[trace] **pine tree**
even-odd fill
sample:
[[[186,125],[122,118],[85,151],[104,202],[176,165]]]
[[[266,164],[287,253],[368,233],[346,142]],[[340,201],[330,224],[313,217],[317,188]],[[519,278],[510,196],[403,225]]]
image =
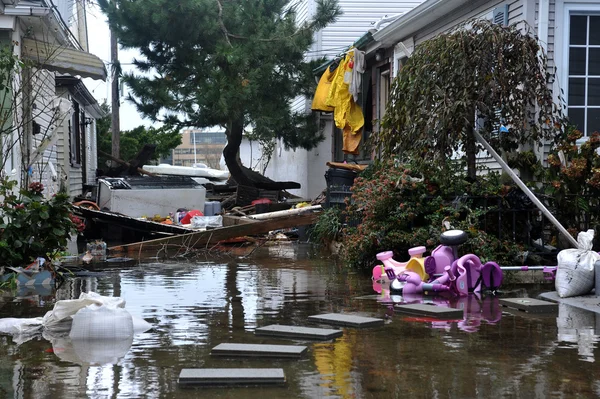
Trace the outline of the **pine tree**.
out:
[[[228,142],[223,152],[226,164],[237,184],[254,185],[240,166],[238,153],[244,131],[252,131],[254,137],[282,139],[287,148],[314,148],[323,138],[312,116],[292,113],[290,103],[295,96],[306,93],[311,67],[304,57],[312,42],[315,33],[336,19],[341,13],[337,0],[318,0],[314,19],[301,25],[297,24],[296,0],[99,0],[100,6],[108,18],[111,29],[117,36],[122,47],[139,49],[142,58],[134,62],[140,74],[128,74],[123,77],[132,92],[128,99],[135,103],[139,112],[152,120],[179,127],[197,127],[224,126]]]

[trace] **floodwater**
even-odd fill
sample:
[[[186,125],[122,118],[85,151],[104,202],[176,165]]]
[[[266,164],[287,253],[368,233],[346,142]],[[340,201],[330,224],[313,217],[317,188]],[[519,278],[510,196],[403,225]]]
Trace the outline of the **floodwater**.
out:
[[[423,317],[407,317],[393,311],[385,303],[401,299],[389,297],[366,276],[348,272],[343,266],[321,257],[301,245],[265,247],[248,258],[145,263],[126,270],[108,270],[105,276],[71,279],[56,291],[13,294],[5,292],[0,300],[0,317],[37,317],[51,309],[56,300],[77,298],[81,292],[93,291],[102,295],[124,297],[127,311],[152,323],[152,329],[135,336],[130,346],[91,342],[82,348],[66,339],[50,341],[40,336],[19,344],[12,336],[0,336],[0,397],[15,398],[343,398],[600,398],[600,315],[561,305],[558,313],[547,315],[530,314],[499,307],[497,297],[473,297],[446,302],[438,298],[411,298],[464,309],[464,318],[442,322]],[[343,328],[343,337],[326,342],[269,338],[254,335],[255,328],[272,324],[310,326],[307,316],[332,312],[345,312],[384,318],[385,326],[367,329]],[[286,385],[275,387],[215,388],[185,389],[178,386],[177,379],[181,369],[202,367],[249,368],[283,368],[286,378]],[[223,342],[290,344],[306,345],[309,349],[302,358],[289,360],[246,358],[211,358],[210,349]],[[505,296],[528,296],[541,287],[505,292]],[[552,290],[551,284],[540,289]]]

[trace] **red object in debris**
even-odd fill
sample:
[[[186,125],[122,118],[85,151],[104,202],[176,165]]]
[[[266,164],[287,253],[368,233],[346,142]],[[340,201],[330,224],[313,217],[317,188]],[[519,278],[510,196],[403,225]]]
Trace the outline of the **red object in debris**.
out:
[[[204,216],[204,214],[199,210],[197,210],[193,209],[195,210],[191,210],[181,219],[180,223],[183,224],[190,224],[193,216]]]
[[[262,204],[270,204],[272,201],[270,199],[266,198],[259,198],[261,199],[254,200],[250,203],[253,205]]]

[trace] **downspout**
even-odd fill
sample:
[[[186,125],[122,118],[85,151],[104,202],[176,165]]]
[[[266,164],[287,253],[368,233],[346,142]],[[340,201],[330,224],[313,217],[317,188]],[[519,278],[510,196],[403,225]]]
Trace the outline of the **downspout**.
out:
[[[401,14],[397,14],[388,17],[387,15],[383,17],[373,25],[375,30],[379,30],[382,24],[384,23],[388,23],[393,21],[405,13],[399,13]]]

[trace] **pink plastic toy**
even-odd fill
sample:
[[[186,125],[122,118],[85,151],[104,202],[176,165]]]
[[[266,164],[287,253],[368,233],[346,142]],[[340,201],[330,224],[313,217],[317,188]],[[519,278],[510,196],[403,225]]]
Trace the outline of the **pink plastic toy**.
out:
[[[378,265],[373,268],[372,279],[378,281],[389,281],[386,273],[386,269],[389,269],[393,270],[395,275],[398,275],[407,269],[407,267],[412,260],[423,260],[423,255],[426,251],[426,247],[420,246],[409,249],[408,252],[411,258],[406,262],[399,262],[393,259],[393,252],[391,251],[382,252],[377,254],[376,258],[384,264],[382,265]]]

